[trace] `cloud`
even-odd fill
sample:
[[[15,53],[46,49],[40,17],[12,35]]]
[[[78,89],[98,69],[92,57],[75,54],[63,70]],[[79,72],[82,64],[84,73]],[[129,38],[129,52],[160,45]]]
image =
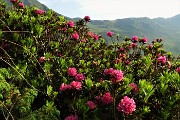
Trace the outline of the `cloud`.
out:
[[[88,15],[93,19],[107,19],[111,20],[120,18],[135,17],[148,17],[152,18],[157,17],[170,17],[179,13],[180,13],[180,0],[112,0],[108,1],[102,0],[38,0],[41,2],[45,4],[50,8],[54,10],[63,15],[71,17],[85,17],[83,16]]]

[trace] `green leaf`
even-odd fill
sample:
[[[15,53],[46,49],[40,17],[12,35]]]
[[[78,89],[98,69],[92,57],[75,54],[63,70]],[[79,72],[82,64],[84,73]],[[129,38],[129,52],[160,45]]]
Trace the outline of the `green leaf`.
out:
[[[51,95],[53,91],[53,87],[50,85],[51,86],[47,86],[47,93],[49,97]]]
[[[91,79],[89,78],[88,77],[85,81],[85,83],[88,89],[92,89],[91,88],[93,85],[93,83]]]

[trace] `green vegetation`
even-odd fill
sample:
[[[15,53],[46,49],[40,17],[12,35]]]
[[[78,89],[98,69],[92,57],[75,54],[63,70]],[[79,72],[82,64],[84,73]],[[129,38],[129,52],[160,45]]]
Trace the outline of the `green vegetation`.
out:
[[[90,25],[90,17],[86,16],[78,21],[74,22],[70,20],[66,20],[63,16],[59,16],[51,10],[47,12],[34,7],[28,7],[16,0],[13,0],[12,8],[6,9],[5,3],[0,3],[0,118],[7,120],[66,120],[122,120],[120,119],[129,120],[175,120],[179,119],[180,113],[180,57],[175,57],[171,52],[167,52],[163,47],[163,43],[162,39],[157,39],[148,44],[146,37],[133,36],[132,38],[119,36],[108,30],[104,33],[113,44],[107,44],[103,38],[91,31],[87,25]]]

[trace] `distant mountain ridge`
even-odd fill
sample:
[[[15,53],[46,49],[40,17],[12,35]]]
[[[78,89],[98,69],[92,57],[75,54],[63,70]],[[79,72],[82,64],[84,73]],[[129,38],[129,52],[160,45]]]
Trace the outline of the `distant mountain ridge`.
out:
[[[90,20],[92,21],[88,24],[91,29],[96,32],[100,34],[105,38],[106,42],[110,43],[109,39],[107,38],[106,33],[107,31],[111,31],[115,33],[116,34],[120,34],[121,37],[127,36],[130,37],[136,35],[140,37],[147,37],[149,40],[150,41],[157,38],[161,38],[165,41],[162,42],[165,44],[165,48],[169,51],[172,51],[175,55],[180,54],[180,46],[179,48],[180,42],[180,14],[177,15],[170,18],[157,18],[151,19],[147,17],[135,18],[128,18],[113,20]]]
[[[136,35],[140,37],[147,37],[149,41],[150,41],[157,38],[161,38],[165,41],[162,42],[165,44],[165,48],[169,51],[170,51],[177,55],[180,54],[180,46],[179,48],[180,42],[180,14],[177,15],[169,18],[157,18],[151,19],[147,17],[135,18],[128,18],[112,20],[92,20],[87,24],[90,28],[93,31],[99,34],[104,38],[107,43],[111,43],[110,39],[106,36],[106,32],[109,31],[111,31],[115,33],[116,34],[120,34],[121,38],[122,37],[126,36],[131,37],[135,35]],[[34,6],[40,9],[47,11],[49,10],[49,8],[43,4],[42,4],[37,0],[21,0],[25,5],[30,6]],[[8,4],[11,5],[10,0],[0,0],[0,1],[4,1]],[[82,18],[71,18],[74,22]],[[64,16],[68,19],[70,19],[68,17]]]

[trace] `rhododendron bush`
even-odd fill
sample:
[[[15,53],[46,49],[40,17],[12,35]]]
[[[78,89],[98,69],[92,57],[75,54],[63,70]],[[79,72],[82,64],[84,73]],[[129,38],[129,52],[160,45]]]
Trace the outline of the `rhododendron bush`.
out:
[[[87,25],[91,20],[89,16],[86,16],[82,19],[78,21],[69,20],[65,20],[63,16],[57,16],[51,9],[47,12],[34,7],[29,8],[21,2],[17,0],[11,0],[12,8],[8,10],[3,2],[0,5],[0,118],[4,119],[37,120],[90,120],[107,120],[112,119],[116,120],[125,119],[142,119],[146,120],[153,119],[179,119],[180,113],[180,64],[179,57],[174,57],[171,53],[167,53],[163,48],[162,39],[158,39],[151,41],[144,37],[135,36],[122,38],[115,34],[108,29],[106,34],[113,44],[106,44],[103,38],[89,29]]]

